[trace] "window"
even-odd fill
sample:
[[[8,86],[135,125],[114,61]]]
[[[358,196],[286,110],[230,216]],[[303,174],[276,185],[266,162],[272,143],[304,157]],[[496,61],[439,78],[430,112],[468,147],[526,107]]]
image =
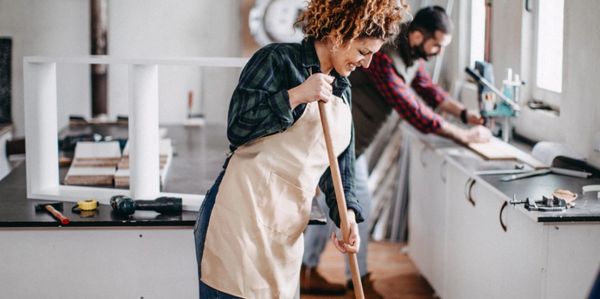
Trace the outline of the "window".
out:
[[[471,43],[469,65],[471,66],[475,65],[475,61],[483,61],[485,50],[485,0],[471,0]]]
[[[475,61],[484,61],[486,40],[486,6],[485,0],[471,0],[470,41],[470,50],[469,65],[474,66]]]
[[[560,106],[560,94],[562,90],[563,63],[563,35],[564,13],[564,0],[545,0],[541,1],[537,1],[537,7],[536,11],[537,17],[535,36],[536,45],[535,56],[535,84],[533,90],[533,94],[534,98],[542,100],[552,105],[556,106]]]

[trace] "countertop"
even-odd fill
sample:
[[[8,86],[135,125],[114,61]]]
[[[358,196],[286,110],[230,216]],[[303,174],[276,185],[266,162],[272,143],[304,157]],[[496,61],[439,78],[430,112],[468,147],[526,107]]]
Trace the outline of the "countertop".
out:
[[[226,137],[226,125],[209,124],[201,127],[170,125],[172,126],[160,126],[167,129],[166,138],[171,138],[174,149],[173,157],[162,192],[205,194],[212,185],[222,169],[223,164],[229,151],[229,144]],[[48,203],[48,201],[27,198],[26,185],[26,166],[24,162],[13,169],[11,173],[0,182],[0,227],[56,227],[61,225],[46,212],[35,212],[35,206],[40,203]],[[120,216],[113,213],[111,207],[107,205],[102,205],[91,215],[82,215],[71,211],[75,203],[63,202],[63,214],[71,220],[67,227],[84,227],[161,226],[190,227],[194,225],[198,212],[183,211],[181,215],[170,216],[151,211],[137,211],[131,216]],[[96,133],[106,136],[110,135],[115,139],[122,139],[127,137],[127,126],[116,126],[95,125],[91,126],[73,127],[61,131],[60,136]],[[324,224],[327,218],[314,200],[309,224]],[[65,175],[67,168],[60,168],[61,179]]]
[[[596,175],[586,179],[554,174],[549,174],[505,182],[499,179],[506,175],[478,175],[476,171],[488,170],[513,169],[518,162],[510,160],[487,160],[466,148],[452,141],[431,134],[427,135],[422,134],[408,126],[403,125],[404,132],[412,135],[425,143],[428,150],[432,150],[444,156],[448,163],[452,163],[463,170],[478,181],[489,187],[509,201],[515,196],[519,201],[528,197],[537,200],[541,200],[543,195],[549,196],[555,189],[566,189],[579,194],[574,207],[561,212],[549,212],[529,211],[521,205],[515,206],[520,210],[535,221],[540,222],[575,222],[600,221],[600,201],[597,197],[596,192],[582,193],[582,187],[586,185],[600,185],[600,178]]]

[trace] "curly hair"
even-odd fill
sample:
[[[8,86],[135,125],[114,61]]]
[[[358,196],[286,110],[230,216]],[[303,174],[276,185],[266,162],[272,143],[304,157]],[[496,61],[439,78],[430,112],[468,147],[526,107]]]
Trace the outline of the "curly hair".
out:
[[[404,0],[313,0],[308,3],[308,7],[299,17],[295,23],[301,26],[305,37],[311,37],[317,40],[323,40],[331,33],[333,33],[333,41],[334,47],[338,47],[347,42],[350,42],[358,38],[379,38],[387,42],[400,32],[400,24],[403,19],[403,15],[409,9]]]

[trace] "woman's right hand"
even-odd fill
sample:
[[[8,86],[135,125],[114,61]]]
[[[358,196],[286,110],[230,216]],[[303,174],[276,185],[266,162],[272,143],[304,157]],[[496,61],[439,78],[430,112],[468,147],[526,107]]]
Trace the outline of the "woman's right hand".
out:
[[[332,84],[335,77],[320,73],[312,75],[301,84],[289,90],[288,91],[290,105],[292,109],[303,103],[307,103],[319,100],[325,102],[329,101],[333,97],[332,88]]]

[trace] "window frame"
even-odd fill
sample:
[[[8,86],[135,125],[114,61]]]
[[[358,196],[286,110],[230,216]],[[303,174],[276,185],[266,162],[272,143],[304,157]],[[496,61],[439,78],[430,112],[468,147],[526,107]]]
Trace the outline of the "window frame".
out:
[[[562,85],[560,93],[537,86],[538,72],[538,58],[539,40],[538,36],[539,32],[539,24],[540,14],[539,5],[540,1],[539,0],[535,2],[537,4],[532,13],[534,18],[532,35],[533,41],[533,56],[531,62],[532,71],[531,74],[531,95],[534,100],[541,101],[559,110],[562,100]],[[564,85],[564,12],[565,0],[563,2],[563,44],[561,45],[563,48],[561,65],[563,63],[561,84]]]

